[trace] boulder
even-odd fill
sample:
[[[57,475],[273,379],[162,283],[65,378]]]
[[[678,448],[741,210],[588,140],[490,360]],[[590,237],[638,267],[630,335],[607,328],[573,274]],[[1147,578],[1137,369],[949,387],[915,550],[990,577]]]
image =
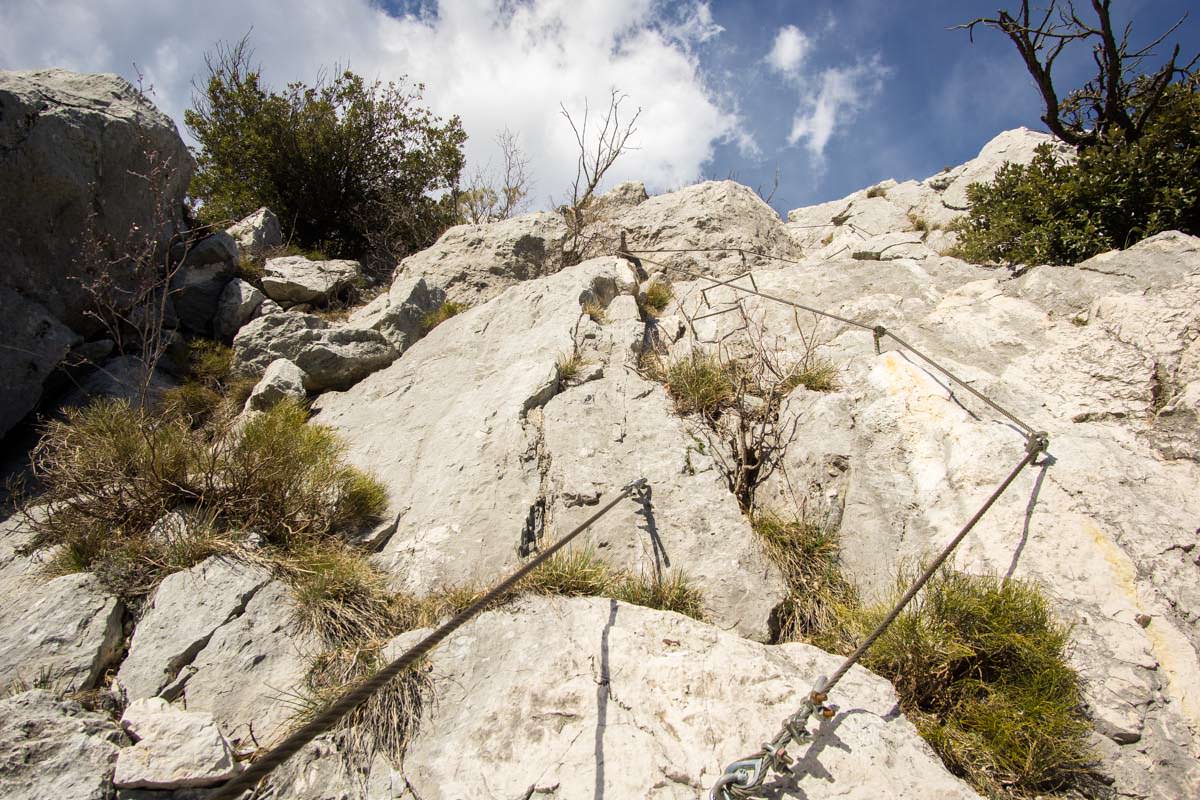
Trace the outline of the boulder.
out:
[[[251,375],[261,374],[275,360],[283,358],[294,362],[306,375],[305,390],[316,392],[332,389],[346,389],[368,375],[390,364],[399,355],[382,333],[374,330],[350,327],[335,327],[319,316],[300,313],[277,313],[259,317],[243,327],[233,341],[235,363],[242,374]]]
[[[307,396],[305,388],[306,375],[298,366],[286,359],[277,359],[269,364],[259,383],[253,389],[246,402],[245,409],[249,411],[266,411],[288,398],[303,402]]]
[[[422,322],[425,315],[437,309],[446,299],[446,294],[440,287],[428,285],[423,277],[401,277],[395,278],[388,291],[354,312],[347,320],[346,327],[364,328],[380,331],[398,352],[402,353],[426,333]]]
[[[178,386],[180,382],[155,364],[152,372],[147,373],[148,366],[138,355],[123,355],[103,361],[78,380],[76,386],[59,401],[62,406],[70,408],[81,408],[96,399],[103,398],[121,400],[135,407],[144,404],[152,408],[161,402],[165,392]]]
[[[428,285],[442,289],[451,300],[472,304],[486,302],[518,282],[552,274],[563,268],[568,229],[560,214],[548,212],[537,212],[493,223],[455,226],[446,231],[432,247],[408,257],[401,262],[394,276],[397,281],[424,278]]]
[[[182,228],[183,199],[195,164],[170,118],[158,111],[144,95],[119,76],[104,74],[80,74],[52,68],[38,71],[0,72],[0,147],[6,154],[0,167],[0,244],[0,285],[44,306],[51,316],[84,335],[95,331],[95,323],[83,314],[91,299],[81,276],[80,256],[87,239],[96,241],[115,285],[126,286],[134,279],[132,264],[117,257],[164,243]]]
[[[126,709],[121,720],[121,726],[136,744],[119,751],[112,782],[118,789],[173,789],[211,786],[227,781],[240,771],[240,764],[236,761],[231,747],[208,714],[174,708],[162,698],[146,698],[133,701]]]
[[[320,649],[316,641],[296,626],[294,619],[296,612],[290,591],[284,582],[275,580],[265,585],[251,598],[242,614],[217,629],[177,682],[182,690],[182,701],[189,710],[208,712],[239,747],[249,747],[275,740],[287,730],[296,712],[295,697],[301,689],[310,663]]]
[[[263,304],[266,296],[253,285],[239,278],[234,278],[227,282],[219,297],[213,323],[213,332],[218,339],[225,342],[231,342],[241,328],[253,318]]]
[[[322,303],[351,287],[362,278],[362,266],[358,261],[342,260],[313,261],[302,256],[286,256],[267,260],[261,281],[265,295],[278,302],[288,304],[311,303]]]
[[[796,257],[800,254],[785,229],[780,216],[749,187],[727,180],[703,182],[626,207],[618,206],[585,229],[585,238],[590,239],[607,254],[615,253],[623,231],[628,249],[667,250],[676,249],[743,248],[786,258]],[[654,262],[715,275],[730,276],[743,272],[748,268],[776,268],[780,262],[734,251],[716,250],[707,252],[643,254],[647,272],[660,268]],[[671,274],[671,279],[683,279],[678,274]]]
[[[119,726],[106,715],[85,711],[77,702],[59,699],[49,691],[33,690],[0,699],[0,794],[8,800],[108,800],[111,796],[113,770],[118,754],[127,741]]]
[[[7,588],[19,588],[20,603],[7,603],[0,607],[0,688],[44,683],[57,689],[87,689],[96,686],[107,668],[114,663],[121,650],[123,603],[103,590],[95,576],[85,573],[68,574],[48,581],[31,572]]]
[[[572,332],[582,321],[582,302],[608,303],[633,280],[625,261],[608,258],[592,260],[545,278],[518,284],[496,299],[443,322],[392,364],[345,392],[324,394],[314,402],[315,420],[336,429],[347,443],[347,457],[356,465],[374,472],[387,488],[390,500],[389,524],[380,532],[382,550],[377,557],[397,586],[421,594],[442,586],[468,582],[489,583],[519,562],[518,552],[527,520],[545,505],[536,453],[539,431],[533,411],[545,404],[558,389],[556,361],[572,349]],[[613,487],[620,487],[636,475],[609,476]]]
[[[0,286],[0,340],[6,344],[0,351],[0,371],[5,377],[0,388],[0,438],[34,409],[42,395],[43,385],[63,358],[80,339],[75,333],[49,313],[40,303],[26,298],[11,289]]]
[[[405,754],[404,775],[414,796],[434,800],[482,796],[505,797],[537,796],[689,799],[704,795],[727,764],[756,750],[781,730],[783,720],[796,710],[819,675],[830,675],[842,660],[803,643],[767,647],[681,616],[599,598],[528,598],[511,607],[485,613],[454,634],[429,656],[437,705],[427,704],[421,728]],[[797,761],[792,771],[768,779],[787,796],[822,798],[974,800],[979,796],[946,769],[897,709],[895,692],[885,680],[854,666],[831,696],[838,709],[832,720],[809,726],[816,732],[813,742],[788,748]]]
[[[264,206],[226,230],[229,235],[236,241],[239,258],[260,259],[269,249],[283,245],[282,233],[276,215],[269,209]]]
[[[117,684],[129,700],[152,697],[173,681],[206,645],[215,631],[243,613],[249,600],[271,578],[263,568],[248,566],[218,557],[211,557],[194,566],[168,576],[155,591],[134,630],[128,653],[116,677]]]
[[[235,276],[235,266],[228,262],[217,262],[200,266],[182,266],[172,277],[170,288],[175,313],[180,325],[187,331],[198,336],[212,337],[214,333],[214,322],[225,288]]]
[[[216,231],[205,236],[186,247],[179,243],[173,249],[173,255],[182,262],[183,266],[196,268],[223,264],[235,270],[238,260],[238,244],[228,232]]]

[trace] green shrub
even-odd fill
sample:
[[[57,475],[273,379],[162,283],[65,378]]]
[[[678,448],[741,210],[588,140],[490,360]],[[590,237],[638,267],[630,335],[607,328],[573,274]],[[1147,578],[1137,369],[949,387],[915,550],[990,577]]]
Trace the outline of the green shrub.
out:
[[[470,308],[469,304],[446,300],[435,309],[422,316],[421,327],[423,334],[426,334],[445,321],[465,311]]]
[[[890,680],[896,687],[902,709],[951,770],[994,798],[1023,798],[1067,790],[1088,780],[1093,757],[1088,745],[1090,726],[1083,713],[1079,679],[1066,660],[1068,629],[1053,618],[1042,594],[1032,584],[942,569],[863,658],[863,665]],[[915,576],[907,570],[899,577],[895,595],[882,605],[866,607],[843,605],[829,627],[814,642],[823,648],[848,654],[879,622]]]
[[[1158,232],[1175,229],[1194,234],[1200,233],[1200,100],[1194,83],[1168,87],[1169,100],[1136,142],[1128,142],[1116,128],[1097,144],[1081,150],[1074,164],[1058,160],[1049,144],[1040,147],[1029,165],[1005,164],[989,184],[974,184],[967,189],[971,212],[953,226],[960,238],[957,254],[969,261],[1014,264],[1073,264],[1110,249],[1124,248]]]
[[[199,146],[191,195],[203,203],[199,211],[206,221],[236,220],[266,204],[276,213],[292,241],[304,249],[318,248],[340,258],[375,254],[390,261],[429,244],[456,219],[454,193],[464,161],[462,149],[466,136],[457,117],[444,122],[422,106],[422,86],[369,83],[348,70],[311,87],[295,82],[279,93],[263,84],[260,69],[253,66],[246,38],[234,45],[221,45],[207,58],[209,71],[183,120]]]

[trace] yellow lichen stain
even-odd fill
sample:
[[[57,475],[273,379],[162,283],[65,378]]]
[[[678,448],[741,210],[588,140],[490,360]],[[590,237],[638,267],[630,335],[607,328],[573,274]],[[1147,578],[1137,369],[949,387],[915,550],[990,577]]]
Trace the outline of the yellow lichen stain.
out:
[[[1197,662],[1196,655],[1186,637],[1167,620],[1151,613],[1152,621],[1144,630],[1165,685],[1164,692],[1176,706],[1177,710],[1194,731],[1200,732],[1200,666]],[[1109,566],[1116,586],[1129,600],[1139,613],[1148,613],[1137,586],[1135,569],[1127,554],[1091,520],[1084,522],[1084,528]]]

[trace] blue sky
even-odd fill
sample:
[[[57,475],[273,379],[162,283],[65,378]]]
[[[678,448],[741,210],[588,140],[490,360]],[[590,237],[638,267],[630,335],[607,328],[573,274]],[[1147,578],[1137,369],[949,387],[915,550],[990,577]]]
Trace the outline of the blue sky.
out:
[[[919,178],[970,158],[997,132],[1021,125],[1040,129],[1040,100],[1013,47],[1000,33],[980,29],[971,45],[965,32],[947,27],[1016,3],[939,0],[805,0],[801,2],[733,0],[453,0],[379,3],[368,0],[156,0],[0,0],[0,69],[55,67],[133,75],[136,62],[160,107],[178,120],[189,102],[191,80],[204,73],[203,53],[220,40],[236,40],[252,28],[252,42],[268,83],[313,80],[321,68],[337,63],[386,81],[406,75],[426,84],[426,100],[439,114],[460,114],[468,134],[469,169],[487,172],[496,168],[495,136],[506,127],[516,133],[531,162],[534,207],[562,199],[574,172],[573,143],[559,103],[578,117],[585,101],[595,108],[613,86],[628,94],[627,107],[642,107],[634,149],[613,170],[612,179],[643,179],[652,191],[666,191],[700,179],[734,177],[747,185],[769,188],[777,168],[781,179],[772,204],[780,211],[839,197],[885,178]],[[1188,9],[1185,0],[1115,0],[1120,20],[1133,20],[1135,43],[1166,28]],[[1064,92],[1089,77],[1090,55],[1083,48],[1062,60],[1056,76]],[[1175,38],[1189,54],[1200,50],[1199,17],[1188,20]]]

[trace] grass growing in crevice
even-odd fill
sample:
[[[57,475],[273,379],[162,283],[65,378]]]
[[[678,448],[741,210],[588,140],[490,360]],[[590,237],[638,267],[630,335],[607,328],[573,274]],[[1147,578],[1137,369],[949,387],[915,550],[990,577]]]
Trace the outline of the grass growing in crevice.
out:
[[[592,300],[584,303],[581,308],[583,314],[597,324],[603,324],[608,321],[607,310],[604,305],[597,301]]]
[[[803,386],[811,391],[826,392],[836,391],[839,387],[838,379],[838,369],[832,362],[822,358],[812,357],[793,367],[780,381],[780,385],[785,394],[799,386]]]
[[[835,622],[839,609],[857,604],[857,594],[842,572],[837,531],[831,527],[797,519],[787,519],[769,511],[760,511],[754,517],[752,527],[770,559],[779,567],[788,590],[787,596],[775,612],[772,625],[775,641],[804,641],[830,628]]]
[[[700,620],[704,619],[703,597],[682,572],[675,572],[659,577],[637,575],[614,568],[602,559],[590,548],[568,549],[550,558],[530,574],[520,585],[519,592],[572,597],[589,596],[602,596],[659,610],[672,611]]]
[[[646,290],[644,296],[644,307],[649,311],[652,316],[657,316],[665,310],[673,296],[672,288],[669,284],[658,282],[654,282],[649,285]]]
[[[427,334],[443,322],[469,309],[469,304],[446,300],[435,309],[427,313],[422,317],[421,324],[422,335]]]
[[[674,403],[676,413],[683,415],[697,413],[709,416],[717,414],[734,399],[736,390],[736,376],[732,368],[715,357],[700,351],[693,351],[686,356],[676,359],[665,365],[657,368],[658,376],[665,386]]]
[[[1066,661],[1068,629],[1054,618],[1042,593],[1032,584],[945,569],[937,573],[914,602],[865,655],[862,664],[895,684],[902,709],[951,770],[992,798],[1028,798],[1064,792],[1091,784],[1094,758],[1087,741],[1092,727],[1083,713],[1079,678]],[[832,623],[811,640],[830,651],[849,653],[878,623],[915,576],[915,571],[901,571],[894,597],[877,606],[842,605]]]
[[[582,369],[587,363],[583,356],[576,349],[569,353],[564,353],[559,356],[556,362],[556,368],[558,380],[561,384],[569,383],[578,377]]]

